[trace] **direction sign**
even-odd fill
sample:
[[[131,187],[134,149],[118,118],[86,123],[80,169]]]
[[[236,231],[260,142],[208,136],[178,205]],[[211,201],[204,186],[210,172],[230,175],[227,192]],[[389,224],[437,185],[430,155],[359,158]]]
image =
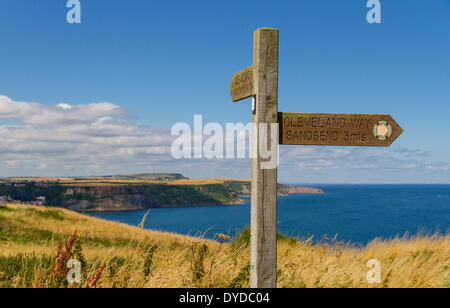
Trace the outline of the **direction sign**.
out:
[[[243,99],[248,98],[254,95],[253,76],[253,66],[233,75],[230,90],[231,95],[233,103]]]
[[[279,113],[278,117],[280,126],[280,144],[285,145],[312,145],[335,146],[374,146],[385,147],[389,146],[400,136],[403,131],[399,124],[395,122],[390,115],[341,114],[320,114],[298,113]]]

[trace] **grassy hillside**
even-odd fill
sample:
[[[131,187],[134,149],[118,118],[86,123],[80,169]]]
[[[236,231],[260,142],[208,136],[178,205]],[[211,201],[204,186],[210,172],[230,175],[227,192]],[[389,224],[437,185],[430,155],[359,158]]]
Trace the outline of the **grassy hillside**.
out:
[[[77,258],[82,264],[82,282],[75,287],[247,287],[249,276],[249,232],[245,231],[230,245],[201,239],[145,230],[89,217],[63,209],[8,204],[0,206],[0,287],[70,287],[62,278],[67,270],[62,264],[69,258]],[[312,245],[310,241],[302,242],[280,236],[278,246],[278,286],[286,287],[450,287],[450,237],[399,239],[387,242],[373,242],[365,248],[352,248],[328,239],[321,245]],[[366,280],[366,262],[371,259],[379,259],[382,267],[382,282],[377,285],[369,285]],[[151,211],[146,225],[151,227]]]

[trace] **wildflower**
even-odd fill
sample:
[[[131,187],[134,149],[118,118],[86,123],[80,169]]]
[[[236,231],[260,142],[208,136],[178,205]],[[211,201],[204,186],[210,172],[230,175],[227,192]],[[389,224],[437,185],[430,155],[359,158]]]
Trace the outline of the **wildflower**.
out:
[[[231,238],[230,237],[220,233],[216,233],[215,236],[219,241],[219,242],[223,243],[226,242],[230,242],[231,240]]]

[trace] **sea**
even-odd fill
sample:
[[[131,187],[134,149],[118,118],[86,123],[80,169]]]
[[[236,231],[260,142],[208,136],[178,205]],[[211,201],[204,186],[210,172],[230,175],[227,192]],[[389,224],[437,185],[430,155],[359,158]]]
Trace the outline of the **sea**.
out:
[[[439,234],[448,234],[450,230],[450,185],[314,185],[311,187],[322,188],[325,194],[317,195],[294,195],[278,198],[277,219],[279,232],[290,237],[296,237],[303,240],[310,238],[319,242],[325,238],[335,238],[346,243],[364,246],[375,239],[383,240],[407,236]],[[213,238],[217,232],[233,237],[250,224],[250,198],[245,198],[247,204],[239,205],[196,206],[179,208],[165,208],[151,209],[144,226],[148,229],[209,238]],[[138,211],[89,213],[91,216],[135,226],[139,225],[147,210]]]

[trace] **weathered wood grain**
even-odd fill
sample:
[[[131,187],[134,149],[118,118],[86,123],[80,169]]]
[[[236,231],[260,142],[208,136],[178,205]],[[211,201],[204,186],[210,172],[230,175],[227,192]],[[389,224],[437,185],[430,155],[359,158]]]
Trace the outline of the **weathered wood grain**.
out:
[[[233,75],[231,84],[230,88],[230,92],[233,103],[250,97],[254,95],[254,79],[253,66],[250,67],[245,69],[244,70]]]
[[[278,123],[278,30],[263,28],[254,32],[254,88],[256,96],[256,109],[252,119],[253,123],[252,142],[253,153],[258,153],[252,160],[251,222],[251,288],[275,288],[277,283],[277,245],[276,241],[277,227],[277,169],[265,170],[261,168],[262,158],[260,154],[260,147],[259,124],[268,124],[269,128],[267,137],[271,136],[270,123]]]

